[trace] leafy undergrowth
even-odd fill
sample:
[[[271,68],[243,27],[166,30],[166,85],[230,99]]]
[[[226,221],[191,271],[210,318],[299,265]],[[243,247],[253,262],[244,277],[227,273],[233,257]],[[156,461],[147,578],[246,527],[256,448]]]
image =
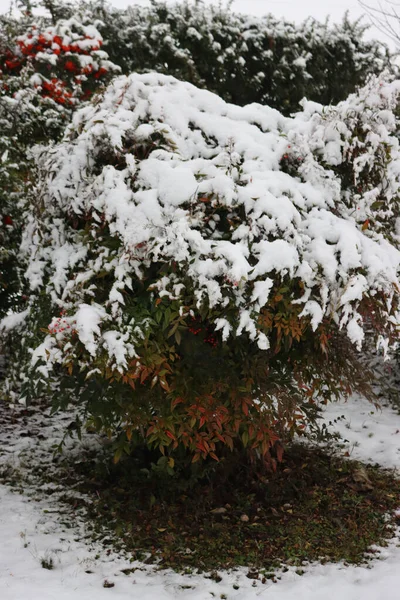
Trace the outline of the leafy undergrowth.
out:
[[[321,449],[295,445],[287,452],[283,463],[275,474],[252,475],[248,465],[238,463],[227,477],[218,466],[212,474],[183,493],[178,482],[171,478],[160,483],[132,459],[115,466],[92,460],[79,462],[78,473],[84,476],[78,490],[92,494],[93,502],[87,508],[94,535],[101,539],[107,533],[114,533],[104,541],[116,540],[137,559],[175,569],[190,571],[196,568],[205,571],[251,565],[249,576],[273,576],[273,569],[285,563],[300,565],[308,561],[345,561],[351,563],[363,562],[372,544],[383,544],[392,534],[396,519],[388,517],[400,504],[400,482],[395,480],[390,472],[326,454]]]
[[[297,444],[288,449],[276,473],[259,472],[238,456],[232,456],[229,463],[215,463],[204,478],[195,483],[159,472],[151,466],[151,456],[141,452],[114,465],[111,448],[99,446],[96,436],[85,434],[83,447],[76,441],[61,455],[52,456],[74,413],[52,417],[42,410],[16,410],[10,414],[3,406],[0,412],[2,467],[0,471],[0,481],[39,500],[46,496],[49,509],[58,510],[66,527],[71,527],[78,516],[85,520],[90,537],[102,542],[109,550],[128,552],[133,559],[184,572],[202,571],[208,576],[218,579],[218,569],[249,566],[248,576],[255,579],[275,578],[276,568],[295,565],[300,576],[303,572],[302,567],[309,561],[344,561],[350,563],[363,563],[374,551],[371,547],[384,544],[394,534],[395,512],[400,506],[400,483],[391,471],[341,458],[320,448]],[[18,461],[13,465],[7,457],[18,456]]]

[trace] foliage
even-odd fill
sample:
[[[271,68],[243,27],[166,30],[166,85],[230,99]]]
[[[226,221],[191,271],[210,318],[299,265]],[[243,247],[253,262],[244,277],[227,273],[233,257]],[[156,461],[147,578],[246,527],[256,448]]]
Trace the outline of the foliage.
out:
[[[43,19],[36,20],[28,10],[18,22],[4,15],[0,24],[0,124],[1,128],[0,145],[0,213],[2,221],[0,225],[0,315],[7,314],[10,308],[16,309],[24,303],[25,293],[20,264],[16,255],[21,235],[21,201],[26,195],[31,183],[29,151],[35,143],[48,143],[53,140],[59,139],[74,110],[104,84],[117,69],[107,58],[106,53],[100,50],[102,39],[98,31],[91,25],[85,25],[75,19],[57,21],[54,25],[46,24]]]
[[[291,118],[282,115],[295,110],[303,94],[327,103],[342,98],[369,74],[383,67],[388,57],[376,42],[362,42],[363,26],[345,21],[340,29],[309,22],[298,29],[269,17],[259,21],[197,3],[168,6],[162,3],[118,12],[101,3],[60,4],[55,0],[45,0],[51,16],[35,20],[29,9],[20,21],[3,18],[0,59],[1,182],[3,289],[0,312],[6,315],[11,306],[26,310],[5,317],[0,324],[12,362],[2,393],[11,398],[20,383],[24,400],[45,392],[54,395],[56,408],[78,397],[92,427],[115,437],[115,460],[144,444],[160,453],[159,467],[169,473],[209,459],[219,462],[240,446],[275,469],[288,439],[314,428],[321,403],[358,390],[373,396],[358,354],[367,328],[387,346],[396,334],[399,282],[398,222],[399,146],[396,136],[399,81],[374,77],[362,89],[334,107],[303,101],[303,110]],[[107,37],[110,56],[126,70],[167,72],[218,92],[223,98],[163,74],[148,73],[120,77],[90,102],[90,98],[118,69],[104,54],[100,30]],[[279,108],[250,104],[256,100]]]
[[[379,73],[390,63],[388,49],[380,42],[364,39],[367,26],[360,21],[350,22],[346,15],[341,24],[336,25],[309,19],[299,26],[268,14],[263,18],[231,12],[230,7],[207,5],[201,2],[182,2],[174,4],[162,2],[152,2],[149,7],[134,5],[124,10],[112,8],[103,2],[70,4],[71,15],[77,12],[87,13],[100,20],[99,28],[106,42],[106,48],[112,60],[121,67],[124,73],[154,71],[167,74],[214,92],[225,100],[242,106],[254,102],[268,105],[287,115],[299,109],[299,102],[304,97],[325,104],[336,103],[344,99],[359,86],[365,83],[369,75]]]
[[[64,119],[66,110],[91,96],[96,89],[98,80],[104,79],[109,72],[115,72],[116,68],[107,58],[107,54],[100,50],[103,43],[102,37],[93,25],[88,26],[73,18],[59,21],[53,26],[40,26],[35,23],[29,24],[23,34],[9,41],[2,51],[1,69],[3,76],[3,88],[5,92],[10,91],[13,98],[17,86],[20,94],[24,84],[29,87],[30,95],[34,103],[47,99],[52,102],[45,103],[41,110],[57,110],[57,105],[64,106],[63,110],[59,109],[60,120]],[[36,140],[35,132],[29,136]],[[41,115],[42,119],[46,119],[46,115]]]
[[[395,245],[399,244],[399,186],[400,176],[398,172],[399,148],[396,140],[398,128],[398,97],[397,84],[386,85],[384,76],[378,79],[372,79],[356,94],[351,95],[346,102],[334,107],[323,108],[304,101],[303,105],[306,115],[311,116],[312,130],[310,138],[310,147],[321,165],[332,170],[339,179],[341,188],[340,203],[336,208],[337,214],[344,217],[355,219],[363,231],[372,228],[381,233]]]
[[[263,457],[272,467],[282,458],[283,444],[315,421],[320,403],[358,389],[368,393],[368,379],[357,357],[366,326],[389,340],[394,334],[399,285],[396,274],[400,258],[391,229],[396,218],[399,162],[395,110],[400,84],[376,78],[358,93],[332,109],[309,105],[295,118],[285,118],[266,106],[236,107],[203,90],[161,75],[151,74],[117,78],[98,102],[77,112],[61,144],[37,151],[38,183],[29,199],[22,249],[28,262],[27,277],[38,299],[23,318],[44,323],[50,305],[54,319],[48,319],[43,343],[37,345],[38,330],[25,335],[25,353],[33,353],[33,371],[22,364],[25,398],[49,386],[59,406],[78,396],[93,428],[117,435],[115,459],[144,443],[162,453],[160,466],[170,471],[209,457],[217,461],[241,445],[254,457]],[[364,201],[378,185],[386,209]],[[354,195],[349,171],[359,175],[364,195]],[[356,208],[361,203],[371,223],[366,227]],[[21,320],[17,336],[28,322]]]
[[[346,14],[341,24],[321,23],[311,18],[299,26],[267,14],[261,18],[233,12],[230,7],[207,5],[200,1],[171,3],[156,0],[148,6],[132,5],[125,9],[116,9],[102,0],[95,1],[61,2],[57,0],[42,0],[41,5],[50,12],[52,18],[42,17],[47,24],[75,17],[95,25],[102,35],[111,60],[122,68],[123,73],[155,71],[170,75],[216,93],[226,101],[241,105],[257,102],[276,108],[285,115],[298,110],[302,97],[325,104],[336,103],[344,99],[359,86],[364,84],[370,75],[379,73],[391,64],[388,48],[381,42],[364,39],[368,27],[359,20],[351,23]]]
[[[6,314],[11,308],[24,307],[26,292],[22,278],[21,265],[15,254],[21,236],[21,212],[20,199],[25,197],[31,184],[30,166],[26,151],[34,144],[59,139],[74,110],[116,71],[101,48],[104,36],[110,57],[126,72],[155,70],[168,73],[214,91],[227,100],[241,105],[256,101],[276,107],[285,114],[297,109],[302,96],[327,103],[342,99],[372,72],[380,71],[388,61],[387,51],[379,43],[363,41],[365,26],[345,20],[341,26],[333,27],[310,20],[299,28],[268,16],[261,20],[232,13],[228,9],[208,7],[200,3],[169,5],[155,2],[150,8],[132,7],[123,11],[112,8],[103,2],[62,3],[55,0],[46,0],[41,4],[48,12],[35,17],[29,2],[21,2],[23,11],[17,19],[12,13],[0,17],[0,122],[3,133],[0,139],[1,224],[0,229],[0,314]]]

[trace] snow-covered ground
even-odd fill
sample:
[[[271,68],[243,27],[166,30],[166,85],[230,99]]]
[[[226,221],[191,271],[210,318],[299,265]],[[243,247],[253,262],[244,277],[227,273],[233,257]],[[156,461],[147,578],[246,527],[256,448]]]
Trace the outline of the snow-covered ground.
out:
[[[331,430],[338,431],[346,442],[344,446],[346,451],[354,459],[396,469],[400,474],[400,416],[388,406],[381,405],[380,408],[376,408],[364,399],[356,397],[345,403],[333,403],[328,406],[325,412],[325,418],[327,422],[332,422]]]
[[[312,565],[305,568],[305,574],[301,577],[291,567],[276,584],[268,580],[266,584],[246,578],[246,569],[221,574],[222,580],[218,583],[201,575],[180,575],[170,571],[157,571],[153,566],[130,562],[125,558],[106,551],[95,543],[83,541],[84,529],[78,511],[71,528],[65,528],[57,504],[57,489],[48,497],[36,499],[32,486],[31,494],[20,495],[16,488],[0,487],[0,600],[82,600],[121,599],[160,600],[178,598],[182,600],[202,600],[225,598],[229,600],[294,600],[398,600],[400,596],[400,534],[376,554],[376,558],[367,566],[353,567],[340,564]],[[329,422],[344,414],[347,419],[341,419],[333,425],[348,440],[344,449],[351,457],[397,469],[400,467],[400,416],[389,407],[376,410],[364,399],[354,399],[344,404],[333,404],[327,410],[326,417]],[[44,440],[38,442],[34,432],[39,423],[28,417],[18,422],[20,436],[11,433],[10,427],[0,426],[0,469],[6,469],[10,465],[28,473],[32,461],[43,459],[50,446],[58,441],[67,421],[54,424],[50,418],[44,428]],[[43,560],[52,560],[54,568],[50,570],[42,567]],[[121,570],[136,567],[135,572],[125,575]],[[105,580],[114,586],[104,587]],[[67,512],[63,518],[71,519]],[[68,451],[74,452],[73,444]]]

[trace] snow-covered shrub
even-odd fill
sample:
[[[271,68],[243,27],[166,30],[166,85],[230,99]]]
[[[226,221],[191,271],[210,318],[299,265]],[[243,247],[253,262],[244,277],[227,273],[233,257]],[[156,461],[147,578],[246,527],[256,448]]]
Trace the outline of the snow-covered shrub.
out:
[[[12,129],[12,133],[30,144],[59,137],[71,116],[71,111],[87,99],[119,70],[108,58],[107,54],[101,49],[103,42],[102,37],[96,28],[92,25],[83,24],[75,18],[59,21],[53,26],[33,21],[33,17],[26,23],[22,34],[4,32],[0,40],[0,59],[1,107],[4,118],[9,117],[7,132]]]
[[[340,204],[337,209],[341,217],[353,219],[364,229],[372,228],[381,233],[396,246],[400,241],[399,183],[400,179],[398,139],[398,101],[400,84],[397,80],[388,85],[385,74],[378,78],[373,78],[356,94],[351,94],[346,101],[335,106],[324,107],[303,101],[304,116],[309,132],[309,146],[313,154],[324,168],[332,170],[340,182],[341,189]]]
[[[121,67],[124,73],[155,71],[171,75],[217,93],[225,100],[241,105],[253,102],[259,102],[276,108],[285,114],[298,110],[299,102],[303,97],[326,104],[335,103],[345,98],[359,85],[363,85],[370,74],[379,73],[390,63],[388,49],[381,42],[365,39],[366,25],[359,21],[350,22],[346,15],[341,24],[320,23],[311,18],[299,26],[267,14],[264,18],[233,13],[229,7],[206,5],[201,2],[184,2],[176,3],[154,2],[148,6],[132,5],[125,9],[118,9],[101,1],[61,2],[57,0],[44,0],[38,2],[42,15],[34,19],[41,32],[61,21],[77,21],[81,24],[95,26],[104,38],[104,47],[113,62]],[[21,20],[0,15],[0,20],[12,29],[19,28],[22,35]],[[30,2],[21,0],[27,7],[29,12]]]
[[[19,306],[20,280],[20,271],[17,256],[21,233],[19,220],[21,212],[16,205],[18,193],[16,194],[11,190],[13,178],[18,184],[17,188],[20,192],[23,188],[23,183],[17,173],[18,163],[9,161],[9,156],[12,155],[12,140],[0,135],[0,251],[0,317],[5,315],[12,308],[17,311]]]
[[[40,21],[34,21],[32,15],[27,14],[18,22],[2,21],[0,31],[0,214],[2,221],[0,228],[0,315],[5,314],[11,308],[16,309],[23,299],[20,269],[15,253],[20,241],[20,201],[25,197],[30,184],[30,175],[28,151],[37,142],[47,143],[60,137],[74,110],[89,98],[95,91],[103,86],[118,69],[101,49],[102,37],[93,25],[84,25],[76,19],[62,20],[51,26]]]
[[[332,171],[340,185],[340,201],[334,208],[335,214],[345,219],[354,221],[365,235],[379,239],[381,244],[389,244],[398,250],[400,239],[400,178],[399,125],[398,121],[400,81],[389,82],[387,73],[379,77],[373,77],[358,93],[350,95],[346,101],[334,106],[324,107],[311,102],[303,101],[303,112],[297,115],[298,122],[304,121],[299,130],[307,129],[308,147],[323,169]],[[370,325],[376,331],[385,335],[387,323],[381,312],[375,308],[377,301],[387,305],[387,295],[378,299],[376,295],[366,293],[368,285],[362,272],[356,283],[346,293],[364,300],[364,329]],[[391,340],[396,340],[398,336],[394,328]],[[394,324],[399,317],[397,313],[396,318],[391,317]],[[380,276],[378,264],[375,276]],[[385,348],[390,339],[386,339]]]
[[[228,104],[211,93],[161,74],[123,76],[113,81],[100,100],[76,112],[63,140],[57,146],[37,150],[38,182],[29,201],[22,250],[28,262],[27,277],[37,299],[47,299],[54,309],[42,344],[33,344],[31,327],[21,324],[18,334],[25,338],[25,351],[31,346],[33,371],[25,370],[25,396],[36,393],[38,384],[51,385],[58,403],[77,396],[98,429],[120,433],[119,453],[142,441],[155,446],[172,458],[185,451],[193,460],[208,456],[216,458],[239,442],[265,456],[277,442],[303,430],[322,401],[362,386],[364,373],[355,369],[355,349],[362,345],[365,320],[377,325],[376,332],[390,338],[395,327],[393,315],[397,307],[399,254],[390,228],[397,200],[399,156],[393,113],[400,85],[376,79],[348,100],[329,110],[312,104],[294,118],[286,118],[274,109],[254,104],[243,108]],[[385,210],[365,200],[374,185],[381,185],[378,198],[385,201]],[[362,178],[363,194],[353,194],[353,177],[341,177],[346,170]],[[26,319],[43,321],[38,300]],[[358,161],[368,136],[368,150],[363,163]],[[366,168],[373,175],[367,185]]]
[[[184,2],[176,3],[154,2],[148,7],[133,5],[124,10],[112,8],[103,3],[88,3],[71,4],[71,13],[80,12],[100,19],[99,28],[106,41],[105,47],[113,61],[121,66],[125,74],[152,70],[170,75],[217,93],[226,101],[241,105],[257,102],[271,106],[286,114],[299,110],[299,102],[303,97],[326,104],[335,103],[346,98],[373,73],[380,73],[389,62],[388,49],[378,41],[365,39],[366,26],[359,21],[350,22],[346,16],[341,24],[320,23],[311,18],[299,26],[267,14],[264,18],[240,14],[220,5],[206,5],[201,2]]]

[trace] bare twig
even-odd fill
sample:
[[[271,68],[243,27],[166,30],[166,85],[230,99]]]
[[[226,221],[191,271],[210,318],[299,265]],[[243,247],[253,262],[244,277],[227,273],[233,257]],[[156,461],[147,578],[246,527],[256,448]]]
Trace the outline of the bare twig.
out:
[[[363,0],[359,0],[360,6],[365,10],[366,14],[370,19],[372,24],[393,41],[394,41],[397,46],[400,46],[400,2],[396,2],[392,0],[379,1],[375,7]]]

